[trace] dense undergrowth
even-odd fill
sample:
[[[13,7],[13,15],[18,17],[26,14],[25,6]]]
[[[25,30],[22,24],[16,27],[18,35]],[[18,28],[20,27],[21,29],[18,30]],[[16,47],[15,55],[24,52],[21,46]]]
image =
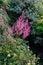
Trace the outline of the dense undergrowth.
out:
[[[42,63],[43,59],[43,1],[41,0],[23,0],[25,1],[21,0],[0,0],[0,65],[43,65],[43,61]]]

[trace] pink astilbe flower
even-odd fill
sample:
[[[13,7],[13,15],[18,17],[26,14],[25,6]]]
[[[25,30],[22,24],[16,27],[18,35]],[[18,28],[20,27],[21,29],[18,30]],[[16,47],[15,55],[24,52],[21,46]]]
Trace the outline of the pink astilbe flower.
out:
[[[24,39],[29,35],[30,31],[30,26],[28,24],[28,18],[24,23],[24,27],[23,36],[22,36]]]
[[[25,39],[29,34],[30,32],[30,28],[28,27],[25,31],[24,29],[23,36],[21,36]]]
[[[23,30],[22,30],[24,26],[24,19],[23,12],[22,14],[15,23],[12,27],[12,29],[13,27],[15,32],[16,30],[16,34],[17,34],[21,35],[23,32]]]
[[[22,14],[17,20],[11,28],[9,28],[9,30],[11,34],[15,31],[16,34],[18,35],[22,35],[23,40],[24,39],[29,35],[30,31],[30,25],[28,23],[28,19],[25,20],[24,17],[24,11]]]

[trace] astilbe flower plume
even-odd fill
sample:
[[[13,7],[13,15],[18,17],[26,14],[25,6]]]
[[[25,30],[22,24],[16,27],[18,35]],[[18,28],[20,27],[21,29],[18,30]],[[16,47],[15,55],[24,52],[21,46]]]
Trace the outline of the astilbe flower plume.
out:
[[[28,19],[25,20],[24,17],[24,11],[22,14],[17,20],[12,27],[9,28],[10,33],[11,35],[14,31],[17,35],[22,35],[23,40],[24,39],[29,35],[30,31],[30,25],[28,23]]]

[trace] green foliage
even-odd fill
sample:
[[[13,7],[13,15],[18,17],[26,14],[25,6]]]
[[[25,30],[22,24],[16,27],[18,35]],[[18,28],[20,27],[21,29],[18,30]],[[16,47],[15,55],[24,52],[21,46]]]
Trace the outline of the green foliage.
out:
[[[6,0],[7,1],[3,1],[7,3],[7,5],[6,5],[8,10],[18,13],[22,12],[22,11],[26,12],[24,13],[25,17],[27,17],[33,20],[39,19],[41,14],[42,16],[43,14],[43,5],[41,0],[26,0],[28,1],[24,0],[8,0],[10,1]],[[41,5],[41,6],[40,7],[40,5]]]
[[[27,18],[33,21],[30,22],[30,23],[32,27],[31,32],[32,39],[30,40],[32,40],[34,44],[41,44],[39,45],[43,46],[43,1],[41,0],[0,0],[0,6],[1,4],[5,5],[7,10],[12,12],[16,12],[16,13],[16,15],[11,13],[10,14],[8,18],[8,16],[7,13],[3,10],[0,8],[0,17],[1,15],[4,21],[5,26],[5,30],[7,27],[8,30],[9,23],[9,21],[11,25],[12,24],[13,24],[19,15],[17,15],[18,13],[19,14],[23,11],[24,11],[24,15],[26,19]],[[16,37],[11,37],[11,40],[10,37],[8,39],[8,35],[3,35],[3,33],[4,29],[3,31],[4,27],[2,30],[1,24],[0,27],[0,65],[40,65],[38,64],[37,64],[38,58],[40,60],[38,57],[37,59],[35,54],[33,54],[33,52],[27,47],[30,47],[25,44],[29,41],[24,40],[17,36],[18,37],[14,36]],[[10,21],[9,17],[10,17],[11,18],[11,22]]]
[[[33,55],[32,51],[29,50],[26,45],[26,41],[22,40],[24,39],[16,38],[12,39],[12,41],[10,43],[9,41],[7,37],[8,36],[1,36],[2,41],[0,43],[0,64],[3,65],[14,65],[12,64],[17,65],[28,65],[29,62],[30,64],[31,65],[35,65],[36,60],[36,56],[34,55]]]
[[[33,39],[32,39],[35,44],[41,44],[39,45],[43,46],[43,19],[41,20],[42,19],[38,20],[35,22],[36,23],[32,25],[31,36],[32,34]]]
[[[9,16],[8,18],[6,13],[5,15],[4,10],[3,13],[1,8],[0,12],[1,10],[0,15],[2,15],[1,21],[0,22],[2,22],[2,19],[4,23],[5,21],[4,26],[3,30],[2,28],[3,24],[2,27],[0,24],[0,65],[30,65],[28,64],[32,65],[36,65],[36,63],[38,59],[38,57],[37,59],[35,54],[33,54],[33,52],[28,48],[30,47],[25,44],[29,42],[25,40],[24,40],[17,36],[15,36],[15,38],[11,36],[11,38],[9,33],[5,35],[3,35],[3,32],[6,28],[7,25],[7,29],[6,32],[8,32],[8,26],[10,26],[5,23],[8,23],[9,19],[8,21]],[[5,18],[4,19],[4,17],[5,17]],[[8,35],[9,35],[9,36],[8,37]]]
[[[37,42],[37,44],[39,43],[40,45],[43,44],[43,43],[42,41],[43,39],[42,36],[43,36],[43,1],[42,0],[10,0],[9,1],[7,0],[6,2],[8,2],[6,6],[7,6],[7,8],[9,11],[16,12],[17,14],[20,14],[21,12],[24,11],[25,18],[28,18],[32,20],[30,23],[32,25],[31,35],[34,36],[35,39],[35,42]],[[39,39],[41,42],[39,42]],[[39,38],[37,39],[37,37]],[[34,41],[34,39],[33,40]],[[8,5],[8,6],[7,5]],[[42,36],[41,35],[42,35]],[[37,41],[38,40],[38,41]]]
[[[36,63],[38,59],[38,57],[37,59],[34,53],[33,55],[33,53],[29,48],[27,47],[30,47],[25,44],[29,42],[18,37],[13,38],[13,36],[11,40],[8,39],[8,35],[4,35],[0,33],[0,64],[3,65],[28,65],[28,64],[32,65],[36,65]],[[2,32],[1,26],[0,29]],[[10,38],[10,37],[9,36],[9,38]]]
[[[35,32],[42,33],[43,33],[43,19],[38,19],[40,20],[36,20],[35,23],[35,25],[34,23],[32,27],[37,31]]]

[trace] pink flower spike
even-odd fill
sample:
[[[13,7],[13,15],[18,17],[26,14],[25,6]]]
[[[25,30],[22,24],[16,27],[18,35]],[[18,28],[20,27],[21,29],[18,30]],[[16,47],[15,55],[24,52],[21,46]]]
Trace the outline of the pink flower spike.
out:
[[[29,26],[28,23],[28,19],[26,19],[24,23],[24,26]]]
[[[23,37],[24,40],[29,34],[30,32],[30,27],[28,27],[28,28],[24,30],[23,34],[22,38]]]
[[[25,39],[29,34],[30,33],[30,27],[28,23],[28,19],[27,19],[26,20],[24,19],[24,11],[22,12],[22,15],[17,19],[17,21],[14,23],[14,25],[11,27],[8,28],[9,33],[12,35],[14,31],[16,35],[17,34],[17,35],[22,35],[22,38]],[[23,35],[22,34],[23,34]]]

